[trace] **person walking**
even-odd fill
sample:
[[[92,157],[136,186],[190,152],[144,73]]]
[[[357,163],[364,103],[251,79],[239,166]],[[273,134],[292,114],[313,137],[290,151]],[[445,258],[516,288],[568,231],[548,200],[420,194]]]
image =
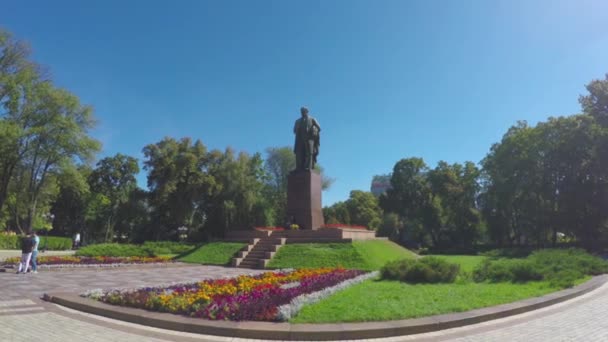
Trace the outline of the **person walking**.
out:
[[[32,241],[33,245],[31,258],[32,272],[34,274],[38,273],[37,270],[37,261],[38,249],[40,242],[40,238],[34,230],[32,237]]]
[[[80,233],[77,232],[74,236],[73,247],[73,249],[78,249],[80,246]]]
[[[21,259],[18,269],[17,274],[22,273],[26,273],[32,253],[33,247],[33,241],[29,233],[28,235],[23,236],[21,240],[21,248],[22,252]]]

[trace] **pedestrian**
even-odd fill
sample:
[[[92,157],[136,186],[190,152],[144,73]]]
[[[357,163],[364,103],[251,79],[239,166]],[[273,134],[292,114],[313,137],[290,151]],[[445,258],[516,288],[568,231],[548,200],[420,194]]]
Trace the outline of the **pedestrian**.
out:
[[[74,240],[73,245],[74,245],[73,249],[78,249],[80,245],[80,233],[77,232],[74,237]]]
[[[18,269],[17,274],[22,273],[26,273],[32,253],[33,245],[33,241],[29,233],[21,238],[21,248],[22,252],[21,259]]]
[[[31,258],[32,272],[34,274],[38,273],[37,270],[37,263],[38,247],[40,243],[40,238],[34,230],[32,237],[32,241],[33,245]]]

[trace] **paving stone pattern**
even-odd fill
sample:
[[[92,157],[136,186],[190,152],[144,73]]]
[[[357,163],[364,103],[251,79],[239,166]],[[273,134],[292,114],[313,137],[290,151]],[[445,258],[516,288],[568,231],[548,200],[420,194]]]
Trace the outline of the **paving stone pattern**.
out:
[[[200,341],[241,342],[254,340],[199,335],[142,326],[78,312],[41,301],[39,297],[46,292],[81,292],[88,289],[143,286],[200,280],[208,278],[227,277],[243,274],[255,274],[261,271],[209,266],[182,267],[151,269],[106,270],[100,271],[79,270],[67,272],[41,272],[37,274],[18,275],[13,273],[0,273],[0,340],[13,342],[38,341],[153,341],[182,341],[191,342]],[[466,342],[491,341],[608,341],[608,284],[581,297],[543,309],[512,317],[465,327],[418,335],[368,340],[381,342],[396,341],[443,341]]]

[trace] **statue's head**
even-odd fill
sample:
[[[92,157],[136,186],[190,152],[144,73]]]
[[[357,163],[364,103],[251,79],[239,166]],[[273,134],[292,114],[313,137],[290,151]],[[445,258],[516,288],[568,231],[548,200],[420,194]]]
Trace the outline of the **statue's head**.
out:
[[[308,116],[308,112],[309,112],[308,108],[304,107],[301,107],[300,112],[301,110],[301,115],[302,117],[306,117]]]

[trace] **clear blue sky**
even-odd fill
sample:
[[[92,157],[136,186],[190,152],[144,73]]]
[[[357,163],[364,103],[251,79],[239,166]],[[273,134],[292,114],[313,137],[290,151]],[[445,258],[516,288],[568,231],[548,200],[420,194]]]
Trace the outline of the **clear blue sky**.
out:
[[[141,148],[166,136],[199,138],[210,148],[263,152],[267,147],[293,144],[292,126],[301,105],[307,105],[323,127],[320,162],[336,183],[324,195],[324,205],[346,199],[351,189],[369,190],[372,175],[390,172],[399,159],[418,155],[433,167],[439,159],[450,162],[479,161],[517,119],[535,123],[548,117],[579,112],[578,95],[584,93],[584,84],[608,72],[608,1],[503,0],[348,1],[167,1],[55,1],[8,1],[1,6],[0,25],[32,45],[35,60],[49,67],[55,83],[76,93],[83,102],[93,106],[100,123],[93,134],[104,143],[103,156],[120,152],[141,158]],[[139,183],[145,186],[145,175],[141,173]]]

